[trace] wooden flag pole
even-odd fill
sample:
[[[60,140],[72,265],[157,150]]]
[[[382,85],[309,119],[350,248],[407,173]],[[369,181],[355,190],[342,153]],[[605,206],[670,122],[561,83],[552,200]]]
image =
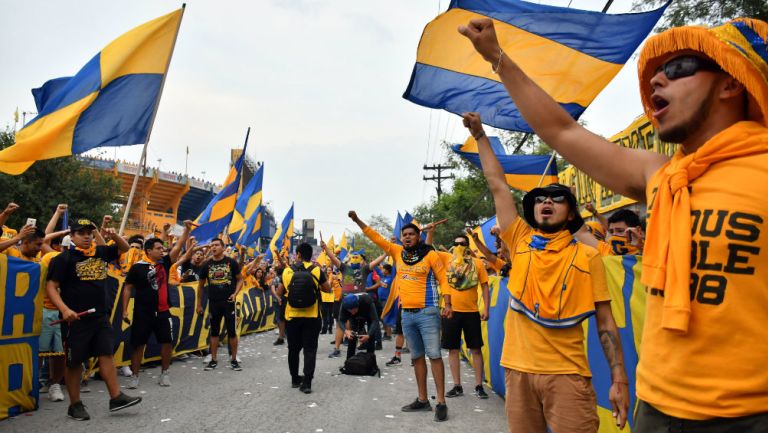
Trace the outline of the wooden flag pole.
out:
[[[146,164],[146,155],[148,146],[162,95],[170,64],[174,51],[185,9],[186,4],[182,4],[182,10],[177,27],[167,64],[161,81],[159,93],[155,105],[146,139],[143,148],[138,169],[135,175],[126,205],[118,234],[122,235],[124,231],[137,186],[139,177],[144,171]]]
[[[541,187],[543,183],[543,182],[547,175],[552,164],[555,159],[556,153],[557,152],[553,151],[544,172],[541,177],[538,183],[537,187]]]

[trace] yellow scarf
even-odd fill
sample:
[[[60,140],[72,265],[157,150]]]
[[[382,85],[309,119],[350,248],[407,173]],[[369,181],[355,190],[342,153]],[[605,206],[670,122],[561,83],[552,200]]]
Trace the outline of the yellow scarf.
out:
[[[80,252],[84,255],[88,257],[92,257],[95,255],[96,251],[96,245],[92,242],[90,246],[88,249],[84,249],[79,247],[74,246],[76,247],[74,249]]]
[[[142,256],[141,260],[150,264],[154,266],[155,265],[158,263],[150,259],[146,253],[146,251],[142,251]]]
[[[690,315],[690,296],[689,285],[691,261],[691,204],[689,190],[690,183],[706,172],[711,165],[721,161],[768,152],[768,135],[766,128],[756,122],[741,121],[718,133],[692,154],[684,155],[680,149],[668,163],[663,166],[658,190],[650,206],[650,215],[644,252],[642,282],[650,288],[665,291],[662,325],[665,329],[687,332]]]

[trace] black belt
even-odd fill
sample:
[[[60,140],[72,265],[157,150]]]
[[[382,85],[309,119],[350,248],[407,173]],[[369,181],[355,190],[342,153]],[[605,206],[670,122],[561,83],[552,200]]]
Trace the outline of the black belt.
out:
[[[413,313],[418,312],[424,309],[425,308],[403,308],[402,310],[405,312]]]

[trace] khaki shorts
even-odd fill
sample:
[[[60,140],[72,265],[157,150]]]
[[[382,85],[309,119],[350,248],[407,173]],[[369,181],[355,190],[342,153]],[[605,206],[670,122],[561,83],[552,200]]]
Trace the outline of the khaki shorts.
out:
[[[510,369],[505,369],[505,408],[509,433],[547,433],[547,427],[553,433],[594,433],[598,432],[599,422],[596,406],[596,396],[589,378],[574,374],[561,375],[525,373]]]

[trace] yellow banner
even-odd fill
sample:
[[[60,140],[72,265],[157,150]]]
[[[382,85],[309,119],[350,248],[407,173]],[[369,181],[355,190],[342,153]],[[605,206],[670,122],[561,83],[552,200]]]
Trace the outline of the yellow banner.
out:
[[[628,205],[635,204],[635,200],[620,195],[601,185],[573,166],[569,166],[558,174],[560,184],[575,186],[578,203],[582,206],[589,202],[593,202],[600,213],[609,212]],[[676,151],[676,145],[660,141],[652,124],[646,116],[642,115],[634,120],[627,128],[609,138],[609,141],[613,142],[620,146],[633,149],[644,149],[671,156]],[[583,211],[582,216],[586,217],[590,215],[588,211]]]

